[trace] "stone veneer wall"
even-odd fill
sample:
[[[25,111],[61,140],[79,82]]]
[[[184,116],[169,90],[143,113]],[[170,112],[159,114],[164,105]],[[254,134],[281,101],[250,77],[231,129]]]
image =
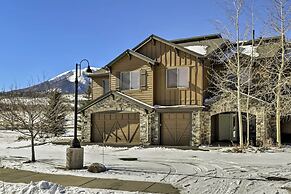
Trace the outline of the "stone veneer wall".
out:
[[[250,107],[250,114],[255,115],[256,117],[256,141],[257,145],[261,145],[259,146],[265,145],[270,138],[270,119],[269,115],[266,110],[265,106],[255,100],[251,100]],[[207,135],[204,139],[208,139],[208,143],[211,143],[211,116],[222,113],[227,112],[237,112],[237,108],[236,103],[233,99],[229,97],[225,97],[220,99],[216,102],[212,104],[208,112],[208,116],[207,113],[204,118],[207,123],[204,130]],[[247,112],[246,107],[246,100],[242,100],[241,102],[242,112]]]
[[[81,118],[82,124],[81,128],[82,134],[82,141],[89,142],[91,141],[91,117],[92,113],[102,112],[109,111],[127,111],[137,113],[139,113],[140,123],[140,140],[141,144],[150,144],[151,142],[151,130],[153,130],[152,123],[152,117],[148,114],[146,110],[116,95],[112,95],[93,105],[89,108],[84,111],[83,112]]]
[[[209,112],[206,112],[201,110],[197,110],[192,112],[192,130],[191,132],[192,136],[190,144],[191,146],[203,144],[209,144],[210,142],[211,134],[211,130],[209,130],[210,124],[209,116]]]
[[[82,123],[81,129],[82,131],[82,140],[87,142],[91,142],[91,114],[93,113],[109,111],[127,111],[132,112],[139,113],[140,121],[140,140],[141,144],[146,145],[151,144],[156,145],[160,145],[160,114],[156,112],[151,112],[149,113],[144,109],[120,97],[115,95],[111,95],[105,99],[95,104],[83,112],[81,117]],[[226,112],[236,112],[237,110],[235,102],[228,98],[222,98],[216,102],[212,104],[209,110],[196,110],[191,113],[192,117],[192,126],[191,135],[192,135],[190,144],[191,146],[203,144],[211,144],[211,117],[214,115]],[[257,145],[264,145],[268,143],[271,136],[270,123],[270,118],[267,113],[265,108],[257,103],[251,104],[250,113],[256,116],[256,137]],[[242,101],[242,111],[245,112],[245,103],[246,102]]]

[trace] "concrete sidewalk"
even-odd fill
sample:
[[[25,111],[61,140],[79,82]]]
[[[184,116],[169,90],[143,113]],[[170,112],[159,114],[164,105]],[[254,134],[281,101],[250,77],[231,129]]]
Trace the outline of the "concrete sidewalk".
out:
[[[29,171],[19,170],[14,169],[0,168],[0,181],[6,182],[17,183],[25,183],[36,182],[44,180],[66,186],[80,187],[87,188],[109,189],[113,190],[130,191],[134,191],[156,193],[168,193],[175,194],[180,192],[170,184],[150,182],[136,181],[132,181],[113,179],[108,179],[88,177],[83,177],[67,175],[60,175],[40,173],[33,172]]]

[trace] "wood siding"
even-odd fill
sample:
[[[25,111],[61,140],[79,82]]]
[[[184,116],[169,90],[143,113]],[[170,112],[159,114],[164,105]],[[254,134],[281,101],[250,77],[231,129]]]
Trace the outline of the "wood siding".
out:
[[[103,84],[103,80],[108,79],[109,79],[108,76],[104,76],[100,77],[93,77],[92,80],[92,98],[93,100],[103,95],[104,93]]]
[[[163,105],[203,105],[203,92],[207,85],[205,73],[205,69],[203,65],[201,60],[194,56],[174,48],[170,46],[156,40],[152,40],[137,50],[137,52],[156,60],[159,64],[154,71],[154,104]],[[176,67],[189,67],[189,71],[190,73],[189,78],[190,82],[189,84],[189,88],[174,88],[169,89],[166,85],[166,70],[170,68],[174,68]]]
[[[144,61],[140,59],[133,56],[124,56],[124,57],[111,66],[111,72],[110,76],[111,90],[116,90],[118,89],[119,77],[120,72],[132,71],[139,70],[145,70],[146,72],[146,87],[145,87],[141,90],[121,90],[123,93],[136,99],[146,103],[150,105],[153,105],[153,72],[151,66]]]

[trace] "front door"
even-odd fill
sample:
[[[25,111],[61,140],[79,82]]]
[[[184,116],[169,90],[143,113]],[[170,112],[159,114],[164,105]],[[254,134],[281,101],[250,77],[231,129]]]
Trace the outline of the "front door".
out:
[[[218,136],[218,140],[221,141],[237,141],[238,139],[238,135],[237,124],[237,115],[234,113],[227,113],[225,114],[220,114],[218,124],[219,122]]]

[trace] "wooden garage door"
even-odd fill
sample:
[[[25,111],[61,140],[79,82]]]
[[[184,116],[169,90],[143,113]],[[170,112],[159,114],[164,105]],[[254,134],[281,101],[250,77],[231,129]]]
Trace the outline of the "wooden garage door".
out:
[[[91,138],[92,142],[117,143],[123,144],[136,143],[140,143],[139,117],[139,113],[93,113],[92,116],[92,121]]]
[[[191,133],[191,114],[189,113],[162,113],[161,116],[161,144],[163,145],[184,146],[188,146],[190,145]]]

